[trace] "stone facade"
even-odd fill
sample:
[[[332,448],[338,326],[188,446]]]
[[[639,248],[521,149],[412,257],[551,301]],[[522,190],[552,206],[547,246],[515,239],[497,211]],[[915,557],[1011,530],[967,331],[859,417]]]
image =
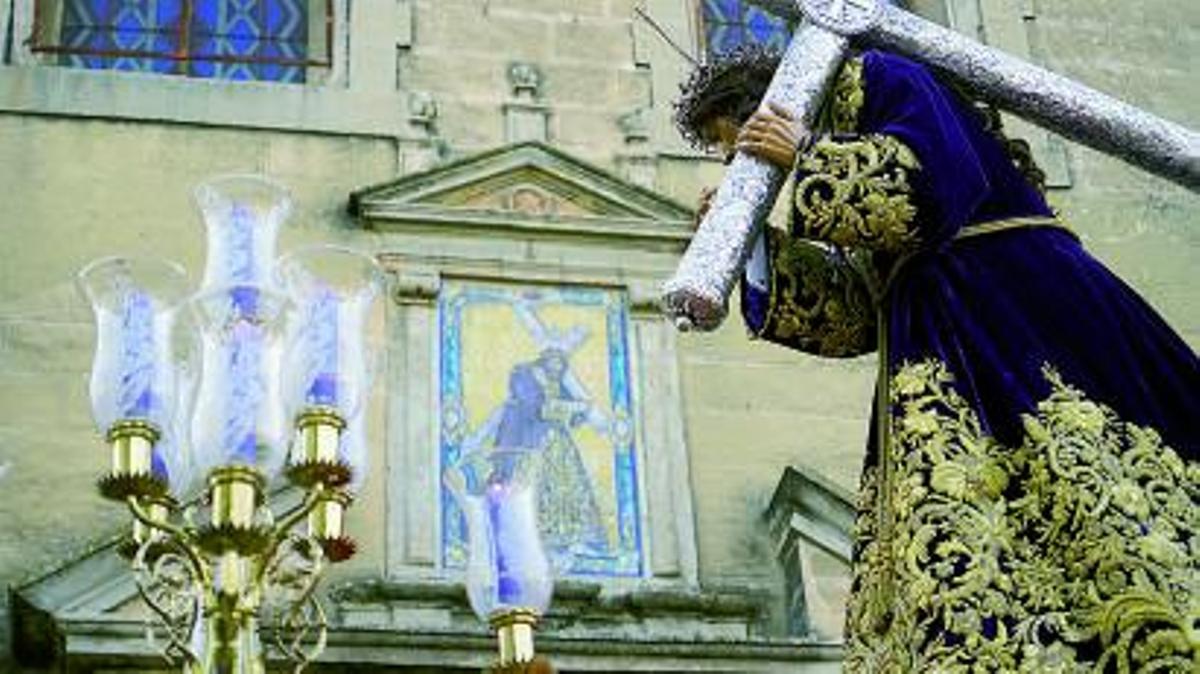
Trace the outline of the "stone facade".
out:
[[[681,45],[700,44],[699,3],[687,0],[333,0],[332,64],[301,85],[235,82],[64,68],[27,47],[34,0],[0,0],[0,183],[7,188],[0,214],[6,241],[0,261],[0,583],[19,589],[0,605],[0,670],[19,652],[30,662],[48,662],[53,647],[10,639],[11,616],[36,599],[82,645],[81,669],[153,661],[132,622],[111,633],[79,610],[134,615],[108,545],[126,518],[96,496],[92,485],[106,458],[89,419],[86,380],[91,354],[91,317],[71,285],[74,272],[94,257],[116,253],[166,256],[199,269],[203,235],[187,193],[214,173],[265,172],[291,187],[298,206],[281,247],[325,240],[367,249],[390,261],[395,292],[384,334],[402,355],[378,387],[372,435],[374,473],[349,518],[361,552],[328,580],[349,621],[368,627],[335,635],[329,658],[356,672],[360,663],[436,668],[440,653],[465,671],[483,664],[490,644],[469,616],[459,586],[409,542],[422,521],[396,509],[397,479],[430,431],[433,412],[411,402],[429,400],[430,362],[418,348],[430,335],[428,307],[444,274],[620,287],[628,293],[645,393],[660,405],[642,420],[645,450],[661,449],[644,488],[656,559],[642,582],[619,585],[568,583],[545,642],[568,669],[673,671],[704,662],[710,671],[822,671],[836,669],[837,646],[788,635],[785,601],[795,601],[795,571],[779,564],[773,531],[764,518],[785,468],[800,464],[825,496],[855,489],[875,368],[873,359],[823,361],[747,340],[735,320],[712,335],[676,336],[652,317],[654,286],[686,243],[686,210],[701,187],[719,181],[721,164],[682,145],[670,125],[670,102],[687,64],[633,13],[641,5]],[[1200,47],[1200,14],[1191,0],[1120,3],[1110,0],[913,0],[912,9],[1193,129],[1200,125],[1192,64]],[[1200,236],[1190,223],[1197,196],[1114,160],[1013,122],[1049,173],[1053,199],[1092,250],[1146,297],[1194,345],[1200,344],[1200,297],[1191,286],[1200,257]],[[532,163],[572,184],[566,191],[584,210],[478,222],[461,214],[422,221],[351,196],[516,143],[544,149]],[[595,206],[597,194],[654,204],[640,220]],[[441,642],[404,627],[421,615],[447,630]]]

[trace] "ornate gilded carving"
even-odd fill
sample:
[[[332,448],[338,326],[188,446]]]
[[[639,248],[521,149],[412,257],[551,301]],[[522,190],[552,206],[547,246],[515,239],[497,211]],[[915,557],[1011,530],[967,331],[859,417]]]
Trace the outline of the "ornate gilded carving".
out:
[[[864,479],[856,583],[848,618],[847,671],[1062,672],[1198,671],[1200,656],[1200,464],[1185,464],[1152,430],[1121,421],[1113,411],[1065,384],[1053,370],[1045,370],[1052,394],[1025,418],[1026,438],[1018,448],[1007,448],[987,436],[967,402],[954,391],[945,366],[934,360],[900,368],[891,387],[892,443],[884,457],[893,467],[890,483],[876,486],[874,469]],[[896,526],[887,537],[881,535],[873,506],[880,489],[890,492]],[[891,540],[890,557],[877,549],[881,540]],[[872,587],[888,587],[892,596],[874,596]]]
[[[910,173],[919,169],[919,163],[914,153],[900,141],[890,136],[870,135],[854,141],[821,140],[798,158],[794,203],[799,233],[807,237],[830,242],[840,246],[857,246],[887,252],[901,252],[911,247],[917,240],[915,221],[916,208],[911,201]]]
[[[829,357],[845,357],[858,355],[874,350],[875,334],[875,310],[866,286],[849,258],[843,253],[810,241],[792,238],[776,228],[768,228],[772,275],[768,311],[760,336],[784,342],[806,352]]]

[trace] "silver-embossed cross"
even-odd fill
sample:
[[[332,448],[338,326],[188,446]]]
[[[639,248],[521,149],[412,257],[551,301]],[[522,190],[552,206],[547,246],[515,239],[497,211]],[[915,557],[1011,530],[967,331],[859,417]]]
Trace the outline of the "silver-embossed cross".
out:
[[[1124,160],[1200,193],[1200,134],[1146,112],[878,0],[773,0],[769,4],[807,19],[794,35],[764,98],[784,108],[810,129],[825,93],[852,42],[885,49],[926,64],[943,75],[960,81],[981,99],[1068,138]],[[663,285],[663,310],[680,330],[712,330],[719,326],[728,313],[728,298],[742,271],[753,239],[772,207],[785,175],[777,166],[740,152],[732,163],[674,276]]]

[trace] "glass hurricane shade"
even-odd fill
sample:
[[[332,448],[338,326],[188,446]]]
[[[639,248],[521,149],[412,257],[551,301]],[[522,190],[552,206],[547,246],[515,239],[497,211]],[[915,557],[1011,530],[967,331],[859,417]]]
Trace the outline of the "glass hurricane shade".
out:
[[[207,180],[195,189],[194,196],[206,230],[206,265],[201,287],[188,305],[201,346],[201,367],[190,433],[198,472],[206,473],[219,465],[244,465],[260,468],[269,479],[281,468],[289,431],[282,402],[280,381],[284,332],[290,307],[277,282],[275,250],[279,229],[293,207],[287,188],[257,175],[226,175]]]
[[[281,469],[291,429],[285,414],[281,388],[281,373],[285,327],[291,307],[285,296],[261,286],[239,285],[203,292],[188,302],[202,343],[202,368],[191,421],[191,440],[199,471],[206,472],[220,465],[241,465],[258,468],[269,480]]]
[[[285,400],[289,415],[294,416],[306,410],[321,409],[336,411],[344,422],[354,417],[366,396],[371,378],[372,352],[366,341],[367,320],[383,286],[383,275],[375,261],[369,255],[336,246],[320,245],[300,249],[281,258],[278,269],[281,285],[296,308],[287,330]]]
[[[200,292],[239,285],[270,287],[275,283],[276,242],[280,226],[291,212],[293,203],[287,189],[265,177],[253,175],[229,175],[214,178],[199,185],[193,193],[205,225],[207,238],[206,263]]]
[[[485,622],[494,614],[514,609],[526,609],[542,614],[550,603],[553,587],[553,573],[541,541],[537,519],[540,454],[527,451],[472,452],[446,473],[446,482],[465,516],[468,532],[467,590],[472,609]]]
[[[152,451],[152,473],[170,483],[172,474],[179,481],[185,450],[176,421],[188,398],[188,376],[181,376],[176,367],[187,359],[172,340],[178,307],[188,292],[187,275],[179,265],[165,260],[136,258],[109,257],[93,261],[78,273],[77,284],[92,308],[95,321],[96,343],[89,386],[93,417],[99,429],[107,434],[117,422],[134,420],[148,422],[159,432],[158,441]]]

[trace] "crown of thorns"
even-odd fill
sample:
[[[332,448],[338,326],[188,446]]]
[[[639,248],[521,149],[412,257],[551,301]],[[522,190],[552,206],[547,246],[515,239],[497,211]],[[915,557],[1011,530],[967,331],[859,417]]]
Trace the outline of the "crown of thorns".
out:
[[[697,148],[706,144],[701,131],[704,122],[716,116],[729,115],[739,124],[749,117],[757,107],[781,59],[780,51],[756,44],[746,44],[719,55],[707,62],[697,65],[689,77],[680,87],[680,95],[674,104],[674,121],[683,138]]]

